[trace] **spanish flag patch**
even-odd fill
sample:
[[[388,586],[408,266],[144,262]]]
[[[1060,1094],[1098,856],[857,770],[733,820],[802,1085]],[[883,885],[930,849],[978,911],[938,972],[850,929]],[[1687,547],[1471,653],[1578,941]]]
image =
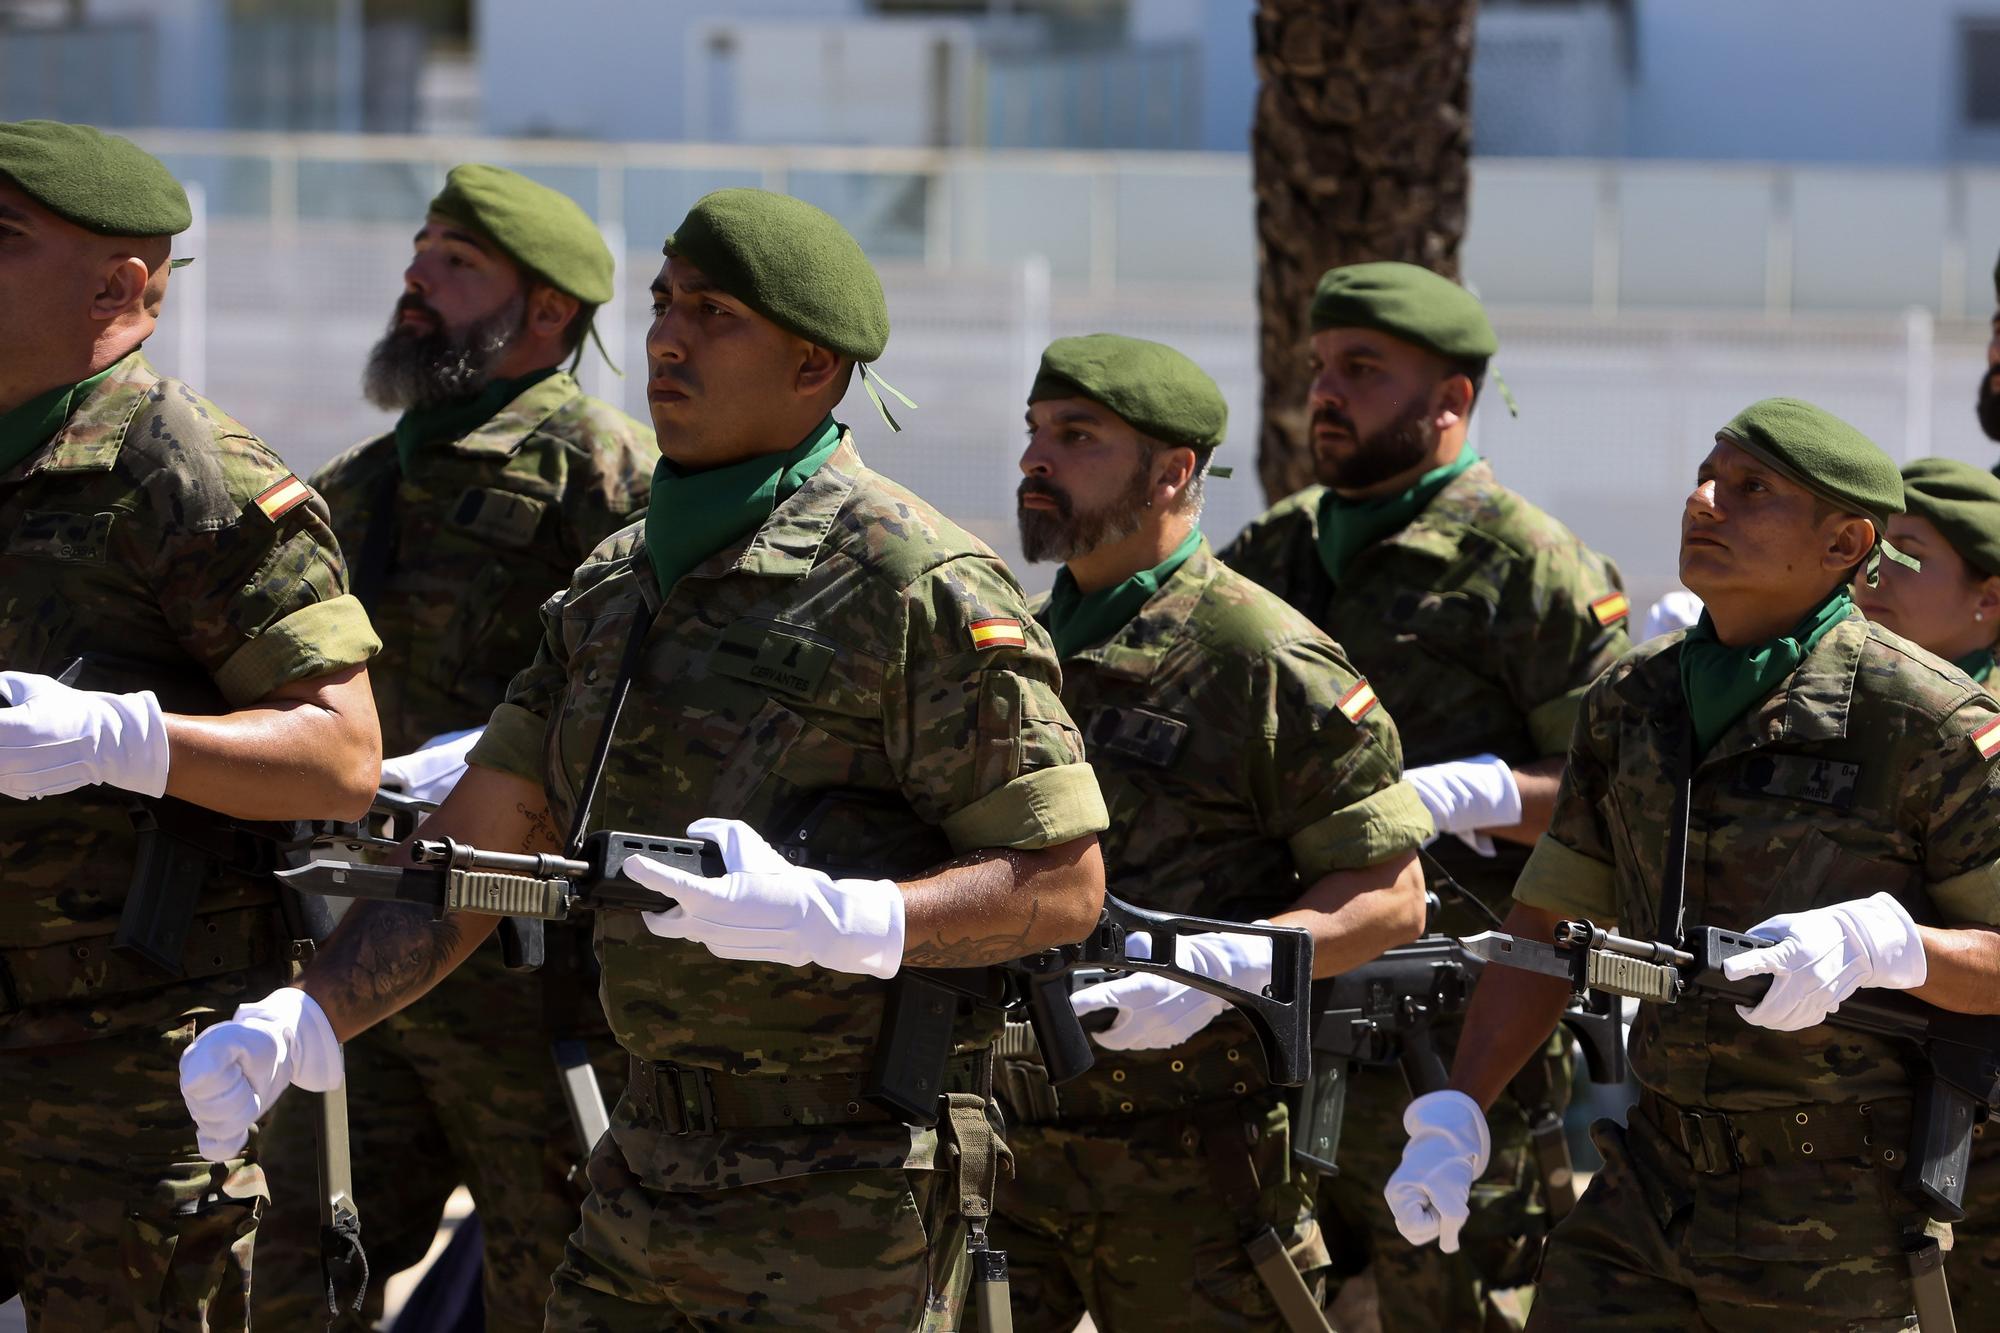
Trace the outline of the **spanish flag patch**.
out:
[[[312,495],[312,490],[294,475],[289,474],[280,481],[257,495],[253,502],[266,517],[274,522]]]
[[[1972,742],[1982,758],[1991,759],[1996,753],[2000,753],[2000,718],[1994,718],[1983,725],[1972,734]]]
[[[1359,680],[1337,700],[1337,707],[1351,723],[1357,723],[1380,702],[1371,686],[1364,677]]]
[[[1628,616],[1630,608],[1629,599],[1620,591],[1589,602],[1589,608],[1601,626],[1607,628],[1623,620]]]
[[[973,647],[980,651],[1004,648],[1024,649],[1026,645],[1021,622],[1014,618],[994,617],[970,622],[969,631]]]

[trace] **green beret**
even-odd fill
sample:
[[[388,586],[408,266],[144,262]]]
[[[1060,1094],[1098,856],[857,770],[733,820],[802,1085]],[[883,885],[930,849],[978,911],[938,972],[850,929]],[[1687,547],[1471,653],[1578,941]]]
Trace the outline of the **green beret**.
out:
[[[1338,267],[1321,276],[1310,307],[1310,326],[1314,332],[1334,328],[1371,328],[1427,349],[1451,361],[1484,363],[1498,351],[1498,342],[1480,301],[1462,286],[1422,267],[1401,262],[1375,262]]]
[[[1140,432],[1164,443],[1208,450],[1223,442],[1227,418],[1227,404],[1213,379],[1182,353],[1164,344],[1115,334],[1102,333],[1054,340],[1045,351],[1027,401],[1072,397],[1085,398],[1105,406]]]
[[[1794,398],[1768,398],[1748,406],[1718,431],[1718,437],[1730,441],[1843,511],[1863,515],[1873,521],[1879,554],[1917,568],[1917,563],[1894,549],[1886,539],[1887,517],[1904,512],[1903,478],[1889,455],[1856,428],[1818,407]],[[1872,585],[1876,560],[1871,554],[1867,574]]]
[[[832,216],[796,198],[749,187],[715,191],[698,200],[662,248],[695,264],[720,289],[800,337],[864,363],[880,358],[889,337],[888,311],[879,278],[857,241]]]
[[[42,206],[78,227],[107,236],[155,237],[176,235],[192,225],[190,205],[182,186],[159,160],[124,138],[86,126],[46,120],[0,122],[0,172]]]
[[[2000,478],[1985,470],[1958,460],[1934,457],[1913,461],[1902,470],[1906,511],[1933,524],[1962,558],[1984,575],[2000,575]]]
[[[490,238],[516,262],[588,306],[602,305],[613,297],[614,260],[595,223],[572,198],[503,167],[475,163],[458,165],[449,172],[444,189],[430,202],[429,213],[474,229]]]

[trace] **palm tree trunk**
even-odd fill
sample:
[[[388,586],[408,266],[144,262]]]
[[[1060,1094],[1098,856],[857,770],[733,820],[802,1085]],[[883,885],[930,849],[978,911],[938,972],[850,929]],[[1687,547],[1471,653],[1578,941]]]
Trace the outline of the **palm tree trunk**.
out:
[[[1260,0],[1255,25],[1260,88],[1252,137],[1258,242],[1262,411],[1258,466],[1267,497],[1274,501],[1312,482],[1306,434],[1307,310],[1312,290],[1325,269],[1347,263],[1391,259],[1416,263],[1455,278],[1467,214],[1470,76],[1476,0]]]

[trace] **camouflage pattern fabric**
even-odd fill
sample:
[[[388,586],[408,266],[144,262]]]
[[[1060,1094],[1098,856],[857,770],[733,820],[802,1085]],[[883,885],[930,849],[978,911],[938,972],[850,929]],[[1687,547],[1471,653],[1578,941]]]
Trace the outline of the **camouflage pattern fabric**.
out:
[[[1687,924],[1745,928],[1769,916],[1890,892],[1923,924],[2000,924],[2000,778],[1973,735],[2000,716],[2000,705],[1953,667],[1849,611],[1773,694],[1727,728],[1695,769],[1687,855]],[[1569,1273],[1618,1233],[1634,1305],[1660,1287],[1680,1287],[1704,1319],[1723,1327],[1741,1306],[1794,1315],[1803,1327],[1828,1327],[1851,1308],[1855,1327],[1891,1327],[1911,1306],[1900,1250],[1902,1232],[1920,1225],[1882,1161],[1780,1160],[1718,1175],[1692,1175],[1677,1151],[1653,1151],[1642,1131],[1631,1135],[1623,1166],[1596,1182],[1550,1243],[1547,1272]],[[1678,673],[1681,633],[1641,645],[1589,691],[1553,824],[1526,868],[1516,897],[1560,914],[1618,921],[1631,934],[1653,933],[1673,795],[1669,747],[1687,715]],[[1643,1086],[1681,1111],[1736,1113],[1869,1104],[1877,1116],[1908,1115],[1912,1077],[1897,1043],[1827,1025],[1786,1033],[1746,1024],[1726,1002],[1642,1005],[1630,1039],[1634,1072]],[[1536,1318],[1583,1310],[1582,1298],[1541,1293]],[[1827,1276],[1816,1284],[1784,1278],[1781,1264],[1813,1265]]]
[[[1414,849],[1431,831],[1429,816],[1399,776],[1399,742],[1386,709],[1365,706],[1361,679],[1332,642],[1278,598],[1220,565],[1204,541],[1121,631],[1063,661],[1063,701],[1080,725],[1113,822],[1102,840],[1109,892],[1139,906],[1249,921],[1288,909],[1307,885],[1330,871],[1374,864]],[[1308,1273],[1327,1262],[1310,1209],[1310,1185],[1289,1166],[1287,1108],[1271,1093],[1256,1037],[1233,1009],[1171,1050],[1099,1051],[1094,1069],[1060,1088],[1061,1122],[1041,1124],[1033,1100],[1048,1088],[1038,1057],[1008,1063],[997,1082],[1016,1157],[1016,1180],[1001,1188],[993,1243],[1008,1251],[1019,1329],[1069,1330],[1088,1306],[1100,1330],[1283,1327],[1244,1250],[1238,1222],[1210,1182],[1191,1107],[1238,1102],[1245,1131],[1260,1144],[1261,1223],[1276,1226]]]
[[[539,604],[562,589],[589,550],[644,511],[657,454],[649,429],[582,392],[569,374],[557,373],[528,388],[475,432],[425,446],[413,475],[403,475],[392,435],[372,440],[332,461],[313,481],[332,508],[343,551],[358,559],[385,484],[394,484],[394,557],[370,599],[371,617],[385,644],[371,677],[388,754],[407,753],[437,734],[481,724],[504,696],[508,678],[534,658]],[[586,1145],[577,1145],[550,1053],[542,977],[508,972],[496,938],[419,1002],[346,1045],[345,1054],[356,1189],[372,1271],[369,1311],[378,1313],[385,1278],[422,1260],[453,1188],[468,1183],[482,1219],[486,1323],[497,1333],[541,1328],[549,1278],[576,1223]],[[260,1244],[257,1319],[281,1328],[301,1326],[321,1309],[312,1102],[282,1100],[270,1121],[261,1156],[276,1187]],[[608,1107],[622,1090],[625,1067],[587,982],[564,1010],[565,1035],[589,1036]],[[549,928],[552,960],[573,928]]]
[[[1553,1233],[1542,1261],[1527,1326],[1529,1333],[1566,1333],[1579,1329],[1615,1329],[1622,1333],[1676,1333],[1695,1328],[1723,1333],[1770,1333],[1783,1327],[1823,1333],[1877,1333],[1915,1328],[1907,1263],[1898,1245],[1903,1229],[1921,1225],[1896,1188],[1899,1168],[1801,1160],[1726,1177],[1703,1176],[1635,1110],[1630,1129],[1604,1119],[1593,1125],[1593,1139],[1605,1161],[1576,1209]],[[1953,1299],[1962,1329],[1983,1326],[1983,1309],[1964,1299],[1953,1277]]]
[[[1565,753],[1582,691],[1628,647],[1619,573],[1557,521],[1500,484],[1484,460],[1452,479],[1408,526],[1353,555],[1336,587],[1317,551],[1321,487],[1306,488],[1255,519],[1221,554],[1226,564],[1283,597],[1338,642],[1396,720],[1407,768],[1492,753],[1517,766]],[[1337,1274],[1377,1261],[1384,1333],[1417,1333],[1468,1326],[1468,1312],[1487,1304],[1482,1293],[1519,1284],[1546,1222],[1538,1172],[1528,1155],[1527,1112],[1510,1094],[1495,1108],[1493,1157],[1463,1249],[1454,1256],[1406,1245],[1380,1196],[1407,1137],[1400,1121],[1410,1096],[1400,1076],[1365,1072],[1350,1091],[1342,1134],[1343,1172],[1320,1191],[1321,1220],[1343,1225],[1332,1241]],[[1458,936],[1492,927],[1439,875],[1439,868],[1501,916],[1529,849],[1496,839],[1497,856],[1481,857],[1455,837],[1442,837],[1428,851],[1427,878],[1443,909],[1431,927]],[[1560,1110],[1574,1074],[1565,1046],[1533,1072]]]
[[[1236,1218],[1214,1191],[1198,1129],[1187,1116],[1155,1114],[1026,1126],[1009,1122],[1009,1143],[1016,1155],[1017,1175],[1000,1190],[1001,1223],[992,1228],[993,1244],[1007,1252],[1016,1333],[1072,1333],[1087,1310],[1100,1333],[1284,1329],[1286,1325],[1246,1257]],[[1237,1109],[1262,1188],[1258,1219],[1273,1227],[1314,1290],[1327,1256],[1311,1211],[1311,1186],[1290,1167],[1290,1116],[1274,1092],[1267,1090],[1244,1098]]]
[[[570,375],[558,372],[528,388],[480,428],[461,438],[424,445],[413,473],[402,475],[393,435],[377,437],[335,458],[312,479],[331,511],[340,546],[351,562],[358,562],[384,485],[394,472],[394,557],[378,590],[368,591],[370,616],[385,645],[371,673],[387,755],[406,754],[438,734],[480,725],[505,695],[509,679],[534,659],[542,601],[567,585],[574,570],[597,544],[644,512],[658,455],[650,429],[582,391]]]
[[[0,800],[0,853],[9,890],[0,909],[0,958],[12,996],[1,1019],[0,1136],[0,1279],[23,1286],[31,1320],[50,1328],[202,1327],[243,1328],[249,1245],[264,1184],[254,1164],[209,1172],[177,1092],[176,1061],[198,1017],[224,1013],[279,981],[282,952],[268,881],[217,865],[205,880],[183,961],[188,980],[166,983],[109,949],[139,853],[129,795],[95,786],[31,803]],[[249,432],[183,384],[160,378],[135,351],[96,386],[49,444],[0,476],[0,665],[54,675],[82,654],[111,654],[126,689],[154,685],[169,708],[214,712],[262,698],[281,685],[365,662],[378,645],[358,603],[346,593],[346,575],[321,503]]]
[[[594,810],[593,827],[676,833],[701,816],[739,817],[779,844],[805,842],[819,865],[905,875],[976,848],[1051,846],[1101,829],[1104,810],[1075,729],[1057,696],[1057,666],[1046,636],[1029,621],[1018,586],[993,554],[908,492],[868,470],[848,440],[751,536],[710,557],[661,596],[637,525],[604,542],[544,612],[545,636],[534,665],[518,677],[471,759],[545,783],[558,826],[567,826],[636,617],[653,616]],[[693,1253],[753,1281],[733,1292],[738,1309],[783,1271],[801,1272],[799,1301],[809,1300],[813,1260],[781,1242],[787,1197],[814,1196],[815,1237],[880,1242],[883,1200],[909,1193],[907,1174],[936,1167],[937,1133],[884,1123],[675,1135],[640,1123],[621,1102],[617,1168],[639,1186],[592,1202],[564,1271],[616,1271],[624,1260],[602,1249],[616,1238],[596,1222],[607,1210],[637,1210],[617,1234],[682,1244],[676,1219],[713,1203],[706,1230],[685,1237]],[[743,1075],[815,1075],[865,1070],[873,1055],[887,984],[866,977],[718,959],[697,945],[653,937],[636,914],[601,913],[597,924],[604,1007],[619,1043],[635,1056]],[[666,1276],[689,1267],[658,1248],[635,1260],[652,1279],[614,1284],[623,1298],[651,1304],[631,1318],[665,1320],[680,1298]],[[919,1247],[896,1262],[898,1290],[918,1291]],[[961,1025],[966,1050],[991,1040],[992,1022]],[[682,1316],[707,1318],[693,1293]]]

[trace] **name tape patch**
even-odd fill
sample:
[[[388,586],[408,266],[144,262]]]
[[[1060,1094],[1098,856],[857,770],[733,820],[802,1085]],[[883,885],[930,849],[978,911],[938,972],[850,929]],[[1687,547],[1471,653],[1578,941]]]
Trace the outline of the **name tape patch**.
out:
[[[1018,619],[998,617],[972,621],[968,627],[973,648],[981,651],[1005,648],[1024,649],[1026,645],[1022,624]]]

